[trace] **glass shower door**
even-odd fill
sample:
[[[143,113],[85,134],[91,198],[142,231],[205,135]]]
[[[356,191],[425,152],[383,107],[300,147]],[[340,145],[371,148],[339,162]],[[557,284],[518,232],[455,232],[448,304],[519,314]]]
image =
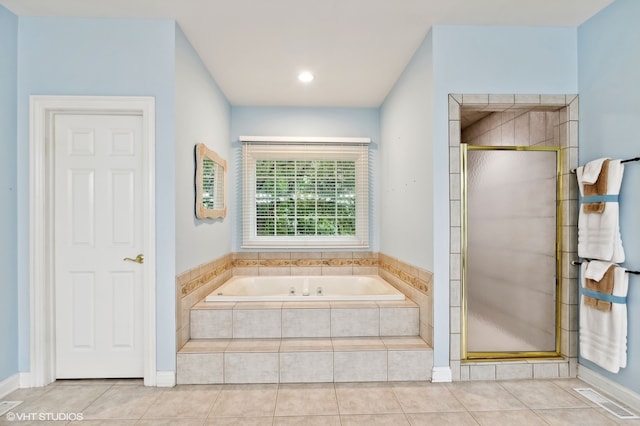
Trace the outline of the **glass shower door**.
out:
[[[557,235],[558,151],[554,148],[476,147],[468,146],[462,169],[466,172],[465,205],[466,217],[464,235],[465,246],[463,287],[466,313],[464,355],[466,359],[544,356],[557,353]]]

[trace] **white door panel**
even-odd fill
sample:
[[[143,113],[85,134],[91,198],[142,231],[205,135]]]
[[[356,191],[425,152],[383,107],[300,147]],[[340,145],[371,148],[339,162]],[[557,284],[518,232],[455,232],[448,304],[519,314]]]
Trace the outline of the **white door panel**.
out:
[[[144,253],[143,234],[141,117],[129,115],[82,115],[63,114],[55,116],[55,220],[56,370],[57,378],[143,377],[143,266],[137,263],[122,261],[126,257],[135,258],[137,254]]]

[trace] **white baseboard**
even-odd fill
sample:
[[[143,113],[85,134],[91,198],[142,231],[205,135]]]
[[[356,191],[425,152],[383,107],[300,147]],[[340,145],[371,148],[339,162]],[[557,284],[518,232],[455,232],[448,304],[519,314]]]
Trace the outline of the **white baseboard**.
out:
[[[21,372],[1,382],[0,383],[0,398],[9,393],[19,388],[29,388],[34,387],[31,378],[31,372]],[[176,373],[173,371],[157,371],[155,379],[156,379],[155,383],[145,384],[149,386],[166,387],[174,387],[176,384]],[[7,391],[4,389],[10,389]]]
[[[33,382],[37,379],[29,372],[19,372],[19,388],[27,388],[44,387],[49,385],[54,382],[55,382],[55,378],[51,378],[50,380],[45,383],[43,378],[40,382]]]
[[[636,414],[640,414],[640,394],[637,393],[621,385],[598,373],[582,365],[578,365],[578,378],[600,390],[620,402],[634,410]]]
[[[19,374],[15,374],[1,381],[0,382],[0,399],[12,392],[16,390],[20,387],[20,378]]]
[[[432,372],[432,383],[448,382],[452,382],[452,372],[450,366],[444,367],[433,367]]]
[[[176,384],[176,371],[156,371],[156,387],[174,387]]]
[[[19,387],[22,388],[27,388],[32,387],[32,382],[31,373],[29,372],[22,372],[20,373],[19,374]]]

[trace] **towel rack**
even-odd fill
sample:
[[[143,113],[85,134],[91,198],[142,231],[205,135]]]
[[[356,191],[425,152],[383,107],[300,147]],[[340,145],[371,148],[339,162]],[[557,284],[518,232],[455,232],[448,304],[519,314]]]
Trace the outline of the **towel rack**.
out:
[[[583,262],[574,260],[574,261],[569,262],[571,263],[571,265],[577,266],[582,264]],[[625,272],[636,275],[640,275],[640,271],[625,270],[627,271]]]
[[[632,162],[640,161],[640,157],[634,157],[636,158],[625,159],[627,160],[622,160],[621,163],[625,163]],[[570,170],[570,173],[575,174],[577,169],[576,170],[575,168]]]

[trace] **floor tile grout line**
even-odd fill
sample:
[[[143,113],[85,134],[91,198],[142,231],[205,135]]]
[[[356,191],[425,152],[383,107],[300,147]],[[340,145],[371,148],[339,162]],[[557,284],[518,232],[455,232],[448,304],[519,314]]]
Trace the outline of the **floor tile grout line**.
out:
[[[579,393],[574,390],[573,388],[571,389],[572,390],[566,389],[558,384],[555,380],[550,380],[550,382],[558,388],[561,389],[567,393],[581,402],[585,404],[582,408],[596,406],[598,405],[594,403]]]
[[[453,384],[458,383],[458,382],[448,382],[450,383],[445,383],[446,386],[450,393],[456,400],[464,409],[465,411],[469,413],[469,409],[468,408],[460,398],[458,398],[452,388],[456,385]],[[460,383],[462,383],[463,382],[459,382]]]
[[[153,390],[154,396],[151,402],[150,403],[144,412],[140,417],[136,423],[143,420],[148,412],[153,407],[155,403],[158,399],[163,391],[156,387],[154,392]]]
[[[109,386],[102,392],[98,395],[87,405],[83,408],[79,410],[79,412],[83,412],[86,410],[94,403],[103,395],[115,385],[113,383]]]
[[[337,413],[340,423],[341,425],[342,423],[342,419],[341,417],[342,415],[340,407],[340,402],[338,397],[338,393],[336,387],[336,383],[334,382],[333,381],[332,385],[336,401]],[[334,375],[335,376],[335,372],[334,370]],[[335,379],[335,377],[334,376],[334,381]]]
[[[527,403],[519,398],[512,392],[502,384],[497,382],[501,388],[520,403],[526,408],[530,410],[532,409]]]
[[[275,400],[273,408],[272,417],[272,425],[275,421],[275,418],[277,410],[278,402],[280,395],[281,384],[280,382],[276,384],[276,393]]]
[[[479,419],[475,416],[472,414],[474,413],[466,409],[465,413],[472,418],[472,419],[478,426],[482,426]]]
[[[572,405],[565,407],[561,407],[559,406],[548,409],[554,409],[583,408],[587,408],[591,406],[584,401],[581,400],[583,399],[587,400],[580,395],[581,398],[576,397],[573,393],[556,384],[553,379],[544,379],[540,380],[515,380],[510,383],[516,383],[520,382],[525,383],[534,383],[538,384],[543,383],[549,383],[555,388],[560,391],[564,394],[566,394],[580,402],[584,402],[584,405],[580,406],[576,406]],[[528,408],[532,410],[538,409],[541,407],[534,407],[527,403],[512,392],[502,384],[500,385],[515,398]]]
[[[540,408],[533,410],[537,414],[541,414],[538,412],[542,412],[549,411],[547,412],[556,411],[581,411],[586,410],[591,411],[596,413],[604,418],[609,421],[608,425],[609,424],[613,426],[619,424],[616,419],[608,417],[606,410],[602,409],[597,406],[589,406],[589,407],[553,408],[552,407]]]
[[[212,385],[216,387],[218,391],[215,398],[213,400],[205,417],[203,423],[204,424],[209,417],[212,411],[215,404],[220,397],[220,396],[222,393],[222,388],[219,386],[221,385]]]
[[[551,423],[546,419],[539,413],[535,410],[533,410],[536,415],[546,424],[550,426],[552,426],[552,423]]]
[[[464,404],[460,398],[459,399],[451,389],[452,386],[451,385],[455,382],[451,382],[449,383],[445,383],[446,386],[449,391],[455,400],[468,412],[468,410],[465,404]]]
[[[537,412],[540,410],[536,409],[531,409],[531,410],[537,417],[538,418],[546,424],[549,425],[551,425],[551,423],[541,415],[541,413]]]

